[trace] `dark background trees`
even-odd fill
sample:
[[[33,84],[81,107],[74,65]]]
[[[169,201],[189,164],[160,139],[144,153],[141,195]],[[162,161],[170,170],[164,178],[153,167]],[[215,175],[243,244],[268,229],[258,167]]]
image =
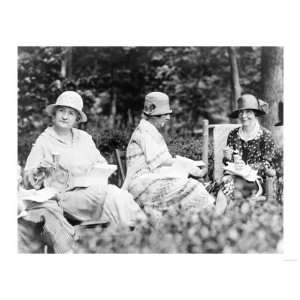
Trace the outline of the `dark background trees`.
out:
[[[49,103],[53,103],[63,90],[77,90],[84,98],[84,108],[89,120],[83,127],[91,132],[103,129],[111,130],[116,129],[133,128],[139,120],[145,94],[156,89],[165,92],[169,95],[174,113],[169,129],[171,134],[192,134],[197,128],[201,128],[201,119],[206,118],[212,123],[229,122],[228,115],[240,93],[251,92],[269,103],[270,111],[263,124],[271,129],[277,121],[277,104],[283,97],[283,84],[282,48],[275,47],[89,47],[18,47],[18,118],[19,148],[25,137],[34,136],[49,124],[49,120],[43,110]]]

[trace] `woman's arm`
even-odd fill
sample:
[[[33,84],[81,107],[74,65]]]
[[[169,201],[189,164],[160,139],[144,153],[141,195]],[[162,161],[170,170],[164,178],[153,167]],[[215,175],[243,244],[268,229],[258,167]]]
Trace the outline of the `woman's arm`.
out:
[[[234,149],[235,147],[234,136],[233,131],[231,131],[228,136],[226,146],[226,148]],[[223,164],[226,165],[227,165],[228,162],[232,162],[233,160],[231,151],[225,151],[228,152],[227,155],[224,155],[223,160]]]
[[[26,162],[24,170],[24,184],[26,188],[33,188],[37,189],[41,188],[43,180],[43,177],[46,175],[41,173],[44,173],[40,171],[39,172],[39,168],[44,161],[45,159],[45,155],[44,146],[42,141],[39,137],[33,145]]]
[[[172,158],[169,158],[162,162],[163,163],[159,166],[164,167],[164,166],[171,167],[173,165],[174,161],[175,160],[171,157]]]
[[[274,165],[273,160],[275,156],[276,146],[271,134],[272,133],[266,132],[265,132],[261,138],[260,145],[261,149],[261,157],[259,162],[253,164],[253,168],[257,169],[259,175],[264,175],[264,173],[270,174],[270,177],[273,173],[272,170],[274,169]]]
[[[88,148],[88,152],[87,155],[91,155],[95,163],[100,163],[107,164],[107,163],[106,159],[102,156],[100,152],[96,146],[95,142],[93,140],[92,136],[88,135],[87,144]]]
[[[145,156],[145,159],[147,164],[150,169],[150,170],[154,170],[160,167],[167,166],[172,166],[173,164],[173,159],[164,141],[158,142],[152,138],[153,137],[147,134],[143,134],[145,135],[140,136],[140,142],[141,148]]]

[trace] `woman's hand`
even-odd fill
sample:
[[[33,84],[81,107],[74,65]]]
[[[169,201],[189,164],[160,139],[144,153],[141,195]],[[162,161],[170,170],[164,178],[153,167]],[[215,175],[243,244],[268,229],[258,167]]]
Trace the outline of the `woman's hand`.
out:
[[[244,168],[245,164],[245,162],[241,159],[239,159],[234,162],[236,170],[242,170]]]
[[[39,167],[30,170],[26,172],[24,177],[25,185],[28,188],[33,188],[37,190],[41,188],[45,179],[51,176],[54,170],[54,165],[50,163],[46,162],[42,162]]]
[[[276,176],[276,170],[270,167],[265,169],[267,170],[265,171],[267,176],[270,177],[272,177]]]
[[[38,169],[34,169],[30,171],[25,173],[24,178],[24,183],[26,188],[33,188],[37,190],[38,190],[41,188],[43,181],[39,175],[38,177]]]
[[[199,167],[194,167],[190,170],[189,174],[194,177],[199,178],[203,177],[204,176],[205,176],[207,169],[205,168],[200,169]]]
[[[174,163],[174,159],[173,158],[169,158],[169,159],[163,162],[160,166],[163,167],[171,167],[173,164]]]
[[[223,154],[225,159],[230,160],[232,159],[233,149],[231,147],[227,146],[223,149]]]

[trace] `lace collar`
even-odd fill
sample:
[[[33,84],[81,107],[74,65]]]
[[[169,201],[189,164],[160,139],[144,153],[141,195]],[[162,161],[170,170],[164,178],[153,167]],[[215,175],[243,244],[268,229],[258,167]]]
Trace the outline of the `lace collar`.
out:
[[[247,142],[247,141],[259,138],[261,136],[262,132],[261,126],[260,125],[258,121],[257,120],[254,128],[250,134],[245,134],[242,127],[240,127],[238,131],[239,137],[243,140]]]

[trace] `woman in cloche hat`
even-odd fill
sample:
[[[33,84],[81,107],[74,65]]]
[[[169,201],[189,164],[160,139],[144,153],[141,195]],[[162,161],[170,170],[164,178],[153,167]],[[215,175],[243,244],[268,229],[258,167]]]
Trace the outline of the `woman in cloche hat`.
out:
[[[161,133],[164,127],[169,120],[172,112],[169,105],[169,98],[166,94],[159,92],[152,92],[146,95],[142,119],[132,135],[127,148],[127,173],[123,188],[126,188],[134,197],[135,201],[146,211],[151,210],[159,219],[162,212],[171,209],[176,209],[180,207],[185,210],[198,211],[205,209],[214,209],[215,205],[215,200],[206,190],[203,184],[197,180],[185,177],[168,171],[175,161],[172,157]],[[197,177],[202,177],[205,173],[196,166],[190,170],[190,175]]]
[[[258,172],[257,173],[259,180],[252,181],[242,177],[243,176],[224,176],[225,181],[231,182],[236,187],[238,185],[244,187],[243,192],[244,196],[256,193],[257,196],[263,192],[262,183],[265,180],[266,176],[274,176],[275,174],[273,161],[276,147],[270,132],[259,124],[258,117],[264,116],[265,112],[262,108],[262,104],[266,103],[251,94],[243,94],[237,101],[237,109],[229,115],[232,118],[239,119],[241,126],[231,131],[228,136],[227,142],[227,146],[224,150],[224,164],[228,166],[228,162],[233,162],[237,171],[242,170],[247,165]]]
[[[65,218],[78,221],[99,221],[104,220],[115,225],[120,225],[132,226],[136,218],[144,215],[129,193],[109,184],[99,183],[89,175],[95,164],[107,164],[106,160],[97,149],[90,135],[84,131],[75,128],[77,123],[88,121],[83,109],[83,102],[81,97],[76,91],[64,91],[57,99],[56,103],[47,106],[46,111],[52,118],[53,126],[48,127],[37,139],[28,157],[25,167],[25,175],[27,186],[36,189],[40,189],[42,185],[46,187],[54,188],[57,193],[53,198],[28,210],[28,214],[24,218],[33,223],[39,222],[41,218],[45,221],[43,228],[44,233],[47,237],[48,245],[53,248],[55,252],[68,252],[72,251],[74,239],[74,230]],[[20,240],[28,240],[28,236],[23,236]]]

